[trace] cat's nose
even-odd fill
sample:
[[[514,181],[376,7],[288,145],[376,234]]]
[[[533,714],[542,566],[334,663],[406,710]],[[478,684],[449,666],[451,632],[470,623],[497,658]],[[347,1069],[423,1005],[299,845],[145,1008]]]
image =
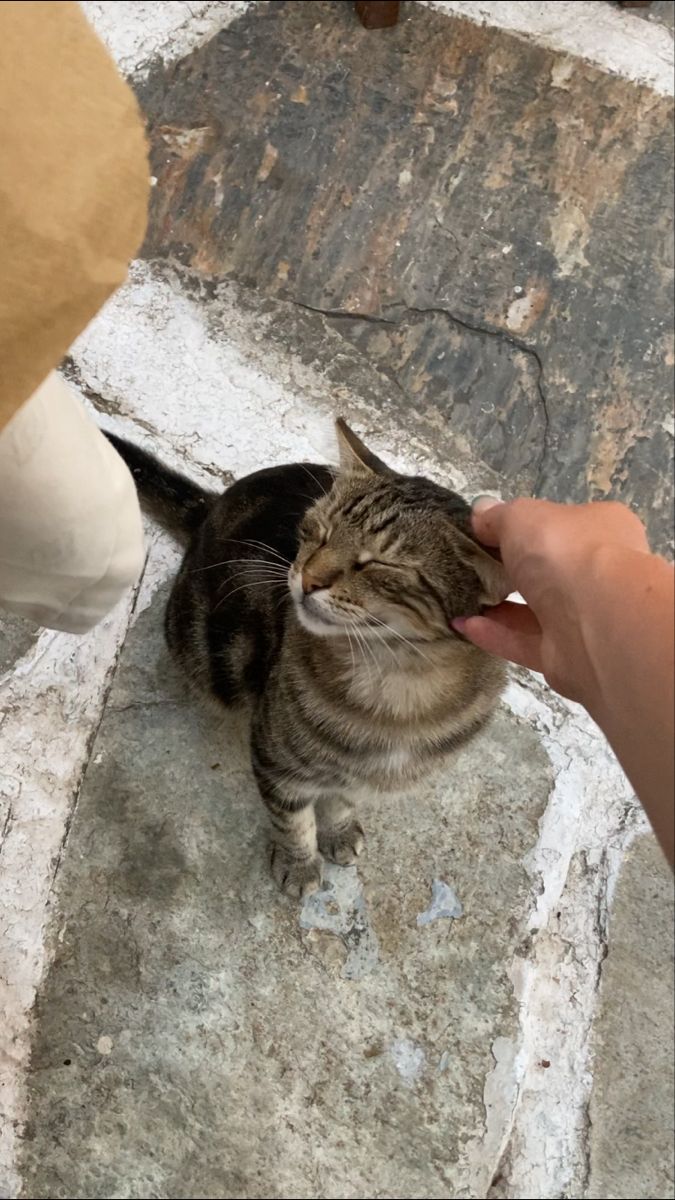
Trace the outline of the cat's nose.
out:
[[[326,586],[324,582],[311,573],[310,571],[304,570],[302,573],[302,589],[304,594],[308,595]]]
[[[333,553],[326,548],[321,548],[306,561],[302,569],[301,576],[303,594],[308,595],[316,591],[329,588],[340,577],[341,571],[340,565]]]

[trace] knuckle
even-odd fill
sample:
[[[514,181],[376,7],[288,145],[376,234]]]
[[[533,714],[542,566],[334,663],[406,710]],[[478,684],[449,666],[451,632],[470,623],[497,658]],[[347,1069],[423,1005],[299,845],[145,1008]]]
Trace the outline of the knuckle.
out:
[[[630,533],[644,534],[644,525],[640,517],[625,504],[619,501],[609,500],[601,503],[599,507],[604,517],[609,519],[614,527]]]
[[[534,500],[524,497],[518,497],[512,501],[508,506],[512,517],[519,520],[528,519],[533,515],[533,510],[536,509],[538,502]]]

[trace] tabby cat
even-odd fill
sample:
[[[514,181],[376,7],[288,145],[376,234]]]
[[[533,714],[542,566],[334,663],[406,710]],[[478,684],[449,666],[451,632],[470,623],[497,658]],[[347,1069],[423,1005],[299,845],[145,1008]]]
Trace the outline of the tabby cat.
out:
[[[363,848],[364,834],[353,803],[360,791],[407,789],[478,732],[493,710],[505,680],[501,663],[460,638],[450,621],[502,600],[506,593],[501,566],[471,539],[468,505],[459,496],[422,477],[398,474],[372,454],[342,420],[337,420],[340,468],[299,464],[264,469],[237,481],[220,496],[207,494],[129,443],[110,437],[130,467],[150,505],[170,514],[190,541],[165,613],[168,646],[189,677],[227,706],[244,699],[252,702],[251,752],[253,771],[271,823],[270,861],[275,882],[289,895],[301,896],[319,887],[323,856],[341,864],[352,864]]]

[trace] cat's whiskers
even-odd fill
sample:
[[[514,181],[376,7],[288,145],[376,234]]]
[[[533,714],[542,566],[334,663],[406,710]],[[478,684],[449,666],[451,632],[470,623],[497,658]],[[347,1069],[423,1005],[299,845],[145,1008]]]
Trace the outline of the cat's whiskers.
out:
[[[286,587],[286,581],[263,579],[246,582],[226,593],[216,604],[211,611],[215,612],[224,602],[243,589],[263,586],[267,586],[271,589],[277,588],[281,586]]]
[[[328,495],[328,488],[324,487],[316,477],[304,463],[299,463],[300,466],[319,488],[322,496]]]
[[[356,618],[352,607],[338,601],[334,602],[337,611],[349,617],[351,623],[349,627],[345,626],[345,629],[351,628],[356,635],[360,645],[364,646],[363,655],[367,653],[370,660],[377,666],[381,678],[382,676],[381,665],[373,648],[368,639],[363,634],[363,623]],[[379,638],[395,659],[394,651],[387,644],[384,638],[379,634]],[[377,635],[377,630],[370,630]]]
[[[433,666],[432,662],[420,649],[414,642],[407,638],[381,619],[376,617],[373,614],[367,613],[368,622],[373,622],[385,629],[416,653],[430,665]],[[375,633],[375,628],[371,627]]]
[[[350,650],[351,657],[352,673],[352,677],[355,675],[356,667],[355,663],[354,650],[350,631],[347,627],[346,631]]]
[[[389,643],[371,621],[383,626],[404,642],[408,640],[380,620],[364,610],[360,608],[358,618],[351,609],[342,605],[338,605],[340,611],[344,611],[360,629],[367,628],[387,650],[391,657],[397,662],[396,648]],[[363,642],[368,648],[374,661],[378,663],[380,661],[374,651],[372,644],[364,635]],[[417,649],[413,643],[409,643],[411,648]]]
[[[266,551],[274,555],[289,566],[292,564],[289,559],[267,543],[256,539],[240,539],[228,537],[228,541],[242,545],[250,546],[254,548],[257,547]]]
[[[361,648],[363,661],[368,673],[369,684],[372,688],[373,681],[371,663],[376,667],[381,683],[384,679],[382,668],[375,655],[371,646],[369,646],[367,641],[358,625],[354,624],[352,628],[357,638],[357,642]]]
[[[370,627],[371,631],[382,645],[388,652],[396,664],[399,661],[396,654],[396,650],[384,637],[377,628]]]
[[[287,581],[288,573],[284,570],[279,570],[269,569],[267,565],[254,566],[250,567],[245,567],[234,573],[228,573],[226,578],[219,586],[223,586],[233,579],[247,574],[253,577],[261,577],[264,573],[267,577]]]
[[[293,494],[296,495],[300,498],[308,501],[312,506],[318,502],[317,497],[313,497],[308,494],[304,493],[297,492]]]
[[[287,568],[282,566],[281,563],[277,563],[268,559],[243,557],[238,557],[227,560],[223,560],[203,567],[197,568],[190,572],[192,574],[201,572],[238,563],[262,564],[271,568],[286,572]]]
[[[286,601],[291,599],[290,591],[287,590],[286,594],[282,596],[275,606],[274,611],[278,611],[279,607]]]
[[[357,647],[360,652],[362,664],[365,667],[369,682],[370,684],[372,681],[372,674],[369,661],[364,648],[363,640],[359,633],[358,629],[354,626],[352,630],[356,639]]]

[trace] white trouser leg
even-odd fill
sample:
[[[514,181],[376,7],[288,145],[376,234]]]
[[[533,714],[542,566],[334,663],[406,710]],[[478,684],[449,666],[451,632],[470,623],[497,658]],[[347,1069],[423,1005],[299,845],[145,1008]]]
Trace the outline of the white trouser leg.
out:
[[[144,550],[141,515],[134,483],[125,464],[100,432],[77,397],[59,376],[53,372],[0,433],[0,607],[31,619],[44,626],[82,634],[98,623],[137,579],[143,566]]]

